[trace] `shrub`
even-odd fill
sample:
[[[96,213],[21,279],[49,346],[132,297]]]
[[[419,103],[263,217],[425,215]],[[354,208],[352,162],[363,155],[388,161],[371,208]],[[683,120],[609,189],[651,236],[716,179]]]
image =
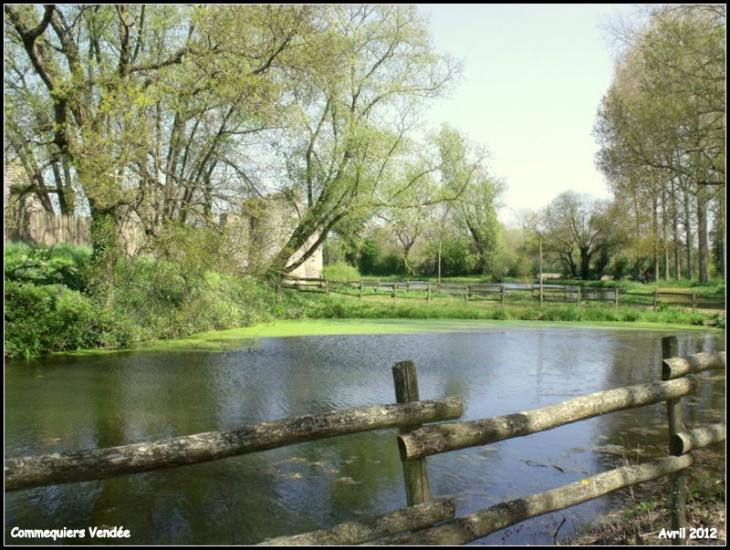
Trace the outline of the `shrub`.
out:
[[[494,308],[491,313],[491,318],[495,320],[507,320],[509,319],[509,315],[507,311],[503,308]]]
[[[94,302],[91,298],[61,285],[37,286],[31,283],[10,281],[5,285],[5,352],[10,358],[31,357],[54,352],[107,347],[115,348],[126,346],[136,340],[137,336],[133,325]]]
[[[344,282],[357,281],[361,278],[359,271],[354,267],[344,262],[338,262],[334,264],[323,267],[323,278],[327,280]]]
[[[91,253],[89,247],[76,247],[68,245],[56,245],[52,247],[21,245],[17,243],[5,249],[5,281],[27,282],[39,285],[50,285],[57,284],[64,285],[73,290],[86,291],[89,283],[88,272],[88,265]]]
[[[620,281],[628,274],[630,266],[630,260],[622,255],[614,260],[612,272],[615,281]]]

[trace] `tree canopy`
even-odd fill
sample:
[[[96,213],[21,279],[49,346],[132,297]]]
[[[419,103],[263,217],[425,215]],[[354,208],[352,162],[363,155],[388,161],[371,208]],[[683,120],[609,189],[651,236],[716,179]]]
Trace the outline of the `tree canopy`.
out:
[[[94,255],[109,260],[117,245],[115,228],[123,217],[134,213],[143,225],[151,247],[167,223],[216,228],[217,213],[240,213],[244,203],[252,198],[285,200],[297,214],[292,223],[290,238],[268,268],[273,275],[294,270],[345,219],[366,219],[386,207],[437,203],[458,196],[471,182],[472,171],[463,172],[463,155],[443,131],[428,132],[421,117],[429,100],[447,95],[460,67],[449,56],[436,53],[430,42],[427,23],[414,6],[392,5],[5,5],[6,160],[22,164],[34,183],[24,191],[37,194],[46,209],[70,214],[87,213],[92,217]]]
[[[684,244],[688,251],[688,273],[692,275],[692,246],[696,237],[698,250],[697,269],[699,281],[707,281],[709,274],[708,223],[723,224],[722,230],[716,227],[715,235],[724,234],[724,216],[718,214],[724,199],[725,175],[725,61],[726,17],[724,5],[651,6],[646,25],[618,33],[624,50],[617,62],[614,79],[600,106],[595,127],[595,135],[600,146],[596,161],[599,168],[606,176],[617,200],[623,202],[628,210],[632,204],[641,204],[643,208],[635,209],[636,243],[648,234],[652,240],[656,276],[662,251],[668,260],[671,247],[676,251],[675,271],[679,278],[679,248]]]

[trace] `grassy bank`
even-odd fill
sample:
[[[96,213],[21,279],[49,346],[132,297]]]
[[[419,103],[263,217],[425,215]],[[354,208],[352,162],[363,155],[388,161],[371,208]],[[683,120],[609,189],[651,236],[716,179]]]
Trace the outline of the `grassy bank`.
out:
[[[656,311],[628,306],[551,304],[540,307],[533,304],[515,304],[505,308],[494,302],[464,303],[458,300],[400,300],[395,303],[385,296],[360,300],[353,296],[278,290],[244,274],[211,271],[205,262],[158,261],[144,257],[120,261],[114,270],[112,292],[98,285],[99,275],[90,261],[91,251],[85,247],[58,245],[50,248],[13,244],[5,248],[5,357],[10,358],[30,358],[49,353],[91,349],[129,349],[148,342],[175,340],[202,333],[247,327],[278,320],[299,319],[380,319],[534,321],[620,323],[724,328],[725,314],[687,311],[683,308],[667,306]],[[707,293],[718,293],[720,283]]]
[[[452,319],[524,320],[539,321],[571,321],[670,324],[724,328],[724,315],[713,314],[698,312],[692,313],[679,308],[668,307],[655,311],[649,309],[626,306],[615,308],[610,305],[577,306],[573,305],[546,305],[542,307],[534,305],[515,305],[503,308],[497,303],[482,302],[464,303],[457,300],[435,301],[429,305],[423,301],[402,301],[394,303],[390,298],[359,300],[355,298],[333,295],[312,295],[317,297],[312,299],[306,313],[313,318],[362,318]]]

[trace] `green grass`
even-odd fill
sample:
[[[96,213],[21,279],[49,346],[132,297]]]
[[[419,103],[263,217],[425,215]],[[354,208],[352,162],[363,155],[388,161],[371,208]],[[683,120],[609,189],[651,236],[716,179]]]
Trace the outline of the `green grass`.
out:
[[[393,302],[392,298],[371,298],[360,300],[350,296],[311,294],[311,302],[305,312],[307,316],[318,319],[381,319],[388,318],[411,319],[459,319],[551,321],[555,322],[644,323],[701,327],[717,327],[717,316],[698,312],[693,313],[677,308],[667,307],[657,311],[641,308],[607,306],[594,303],[586,306],[566,305],[513,305],[503,308],[497,303],[471,302],[465,303],[458,299],[437,301],[428,304],[421,300],[397,300]]]
[[[193,346],[204,345],[194,336],[282,321],[299,319],[376,321],[380,323],[393,319],[431,321],[467,320],[485,322],[548,321],[566,323],[608,323],[650,326],[683,326],[724,329],[725,313],[694,313],[662,301],[657,308],[625,303],[616,309],[612,303],[591,302],[581,305],[553,302],[540,307],[531,292],[509,292],[503,309],[500,295],[475,296],[466,303],[463,296],[432,292],[429,301],[427,291],[405,293],[399,289],[395,301],[390,290],[364,289],[361,301],[359,284],[329,286],[346,294],[274,289],[253,277],[228,275],[185,264],[142,257],[118,262],[114,275],[113,301],[95,294],[88,247],[57,246],[50,249],[25,245],[7,245],[5,252],[5,353],[8,358],[36,357],[42,354],[90,349],[120,349],[138,346],[146,342],[193,338]],[[709,296],[724,295],[724,283],[698,287]],[[622,287],[651,291],[649,287],[621,281]],[[473,277],[469,282],[485,282]],[[462,278],[451,282],[467,282]]]

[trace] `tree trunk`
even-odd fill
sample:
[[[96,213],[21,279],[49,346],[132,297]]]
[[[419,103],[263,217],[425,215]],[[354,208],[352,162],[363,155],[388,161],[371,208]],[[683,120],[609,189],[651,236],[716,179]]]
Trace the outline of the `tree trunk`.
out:
[[[120,256],[119,227],[115,213],[116,208],[98,208],[92,199],[89,199],[91,218],[90,237],[92,249],[91,263],[93,268],[96,272],[96,276],[99,286],[97,290],[104,296],[105,302],[109,307],[114,303],[115,271],[116,263]]]
[[[658,202],[655,196],[653,206],[653,262],[654,280],[659,281],[659,223]]]
[[[674,276],[676,280],[681,280],[682,276],[681,271],[681,257],[680,244],[679,227],[678,200],[676,191],[677,187],[677,182],[673,178],[671,190],[672,214],[672,232],[673,246]]]
[[[591,275],[590,270],[590,266],[591,254],[586,249],[580,248],[580,271],[582,280],[589,280]]]
[[[694,238],[692,230],[692,211],[689,193],[685,188],[684,192],[685,228],[686,237],[685,235],[686,244],[685,242],[687,262],[687,279],[692,280],[694,273],[694,268],[692,255],[692,251]]]
[[[697,208],[698,230],[698,279],[700,283],[708,282],[709,278],[709,248],[708,229],[707,210],[708,206],[707,191],[707,186],[704,184],[697,184]]]
[[[667,192],[665,186],[662,190],[662,235],[664,258],[664,280],[670,280],[670,273],[669,269],[670,265],[669,256],[669,246],[668,229],[670,224],[669,219],[669,213]]]

